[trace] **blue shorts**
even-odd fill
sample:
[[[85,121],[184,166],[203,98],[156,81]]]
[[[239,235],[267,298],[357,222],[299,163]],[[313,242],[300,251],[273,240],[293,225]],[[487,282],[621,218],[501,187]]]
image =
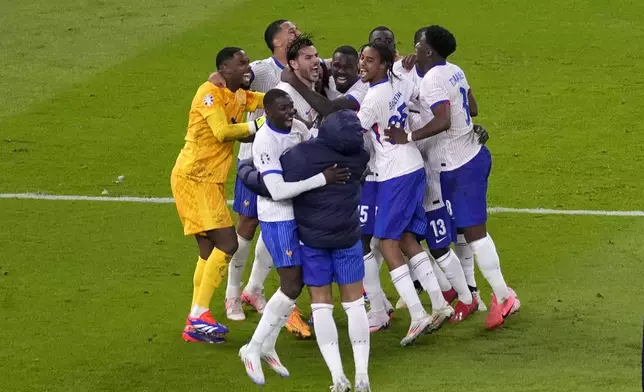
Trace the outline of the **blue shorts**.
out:
[[[245,186],[237,175],[235,185],[234,194],[233,211],[241,215],[253,218],[258,218],[257,209],[257,194],[255,193]]]
[[[452,217],[449,213],[447,208],[445,206],[436,210],[426,212],[427,224],[427,229],[425,239],[429,248],[432,249],[440,249],[449,247],[452,241],[455,241],[456,237],[456,227],[452,222]]]
[[[307,247],[306,245],[301,245],[303,260],[302,271],[304,284],[314,287],[319,287],[329,285],[335,282],[340,285],[348,285],[359,281],[363,279],[365,274],[362,245],[360,240],[353,247],[344,249],[319,249]]]
[[[389,239],[400,240],[403,233],[408,232],[423,236],[426,236],[427,225],[423,202],[426,180],[425,169],[420,169],[414,172],[379,183],[376,201],[378,208],[373,236],[380,239]]]
[[[264,222],[260,221],[260,227],[263,239],[276,268],[280,268],[297,266],[301,266],[301,249],[295,219],[290,221],[268,222]]]
[[[378,182],[367,181],[362,185],[361,196],[361,200],[358,213],[359,212],[361,232],[363,236],[372,236],[374,233],[375,219],[377,211],[376,198],[377,196]]]
[[[492,162],[489,150],[483,145],[478,154],[468,162],[462,166],[454,170],[441,172],[441,190],[444,202],[451,210],[456,228],[466,228],[476,226],[487,222],[487,196],[488,178],[490,174]]]

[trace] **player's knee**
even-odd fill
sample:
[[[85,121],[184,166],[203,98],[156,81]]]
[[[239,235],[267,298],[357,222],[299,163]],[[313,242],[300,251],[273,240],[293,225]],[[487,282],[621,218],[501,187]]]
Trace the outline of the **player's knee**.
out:
[[[434,259],[438,259],[442,257],[449,252],[449,247],[443,247],[445,248],[435,249],[430,249],[430,253]]]
[[[259,222],[257,218],[248,217],[243,215],[239,215],[237,230],[237,233],[242,237],[250,241],[254,236],[257,228],[259,224]]]
[[[219,249],[223,252],[229,255],[233,255],[237,252],[238,246],[238,242],[236,237],[235,237],[226,241],[218,246]]]
[[[294,300],[298,298],[302,291],[303,287],[303,283],[301,279],[294,279],[288,281],[281,285],[280,289],[285,295]]]

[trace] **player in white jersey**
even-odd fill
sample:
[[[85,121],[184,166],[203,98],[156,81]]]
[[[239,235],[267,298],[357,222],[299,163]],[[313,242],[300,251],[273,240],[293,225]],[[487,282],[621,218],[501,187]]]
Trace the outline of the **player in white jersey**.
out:
[[[418,51],[426,52],[430,66],[421,83],[420,96],[421,114],[426,125],[410,134],[399,127],[388,129],[386,134],[390,140],[401,144],[436,136],[437,147],[431,161],[433,168],[440,171],[442,196],[451,207],[455,225],[463,230],[465,237],[473,252],[482,273],[493,289],[491,308],[486,320],[487,329],[502,325],[506,317],[518,311],[520,304],[515,292],[507,286],[501,272],[499,258],[494,243],[486,230],[487,212],[486,196],[491,163],[491,158],[488,148],[480,145],[473,129],[472,116],[478,115],[478,107],[464,73],[459,67],[445,60],[456,50],[456,40],[449,31],[439,26],[430,26],[425,30],[418,44]]]
[[[287,83],[301,95],[316,112],[325,117],[331,113],[342,109],[359,110],[361,101],[363,100],[368,88],[368,84],[361,81],[358,75],[358,54],[356,50],[350,46],[341,46],[335,50],[331,59],[331,76],[329,79],[329,86],[326,90],[326,97],[310,89],[303,83],[291,72],[286,71],[282,73],[281,78],[283,82]]]
[[[429,252],[433,258],[432,265],[445,300],[450,304],[457,296],[459,300],[455,307],[455,313],[450,322],[458,322],[462,321],[479,308],[479,303],[468,286],[459,257],[449,246],[456,235],[455,228],[451,223],[451,217],[441,195],[440,180],[440,171],[433,169],[431,161],[436,154],[436,136],[415,142],[424,160],[427,179],[423,204],[428,224],[425,238]],[[394,70],[408,79],[419,89],[424,76],[429,69],[429,62],[425,52],[419,49],[416,58],[416,65],[409,71],[405,70],[400,61],[394,65]],[[414,97],[409,104],[417,109],[409,115],[409,124],[411,132],[421,128],[424,124],[420,115],[418,97]],[[413,43],[417,46],[426,28],[421,28],[415,34]]]
[[[374,224],[374,237],[380,240],[380,249],[386,261],[396,289],[408,305],[412,323],[406,337],[401,341],[401,345],[411,344],[424,331],[438,329],[454,310],[444,301],[430,264],[429,257],[417,241],[416,236],[425,234],[426,224],[422,203],[426,184],[422,156],[414,144],[397,145],[385,141],[382,133],[392,121],[405,127],[408,114],[407,104],[415,94],[413,84],[405,79],[400,79],[392,73],[393,53],[388,46],[381,43],[366,44],[361,50],[360,65],[361,79],[371,84],[358,114],[367,138],[375,151],[372,168],[377,184],[377,189],[375,205],[378,209]],[[431,316],[426,313],[420,301],[409,274],[410,269],[403,258],[402,252],[408,257],[416,275],[423,286],[430,294],[433,303],[442,303]],[[365,287],[372,303],[372,311],[387,316],[382,301],[372,301],[368,280],[378,280],[378,276],[365,276]]]
[[[287,93],[278,89],[272,89],[265,95],[264,104],[267,120],[265,125],[257,132],[252,151],[253,163],[262,176],[271,198],[258,196],[258,217],[265,242],[280,276],[280,287],[267,303],[259,323],[250,342],[239,350],[239,354],[249,376],[256,384],[263,385],[265,381],[261,365],[262,359],[281,376],[289,376],[288,371],[281,363],[275,351],[275,343],[280,331],[295,307],[295,301],[301,292],[303,286],[302,279],[300,242],[298,238],[291,198],[309,190],[321,187],[328,183],[343,183],[350,177],[349,169],[327,168],[322,172],[305,180],[296,182],[285,182],[283,178],[280,157],[285,150],[309,138],[307,126],[294,118],[296,111],[292,100]]]
[[[236,178],[234,194],[233,210],[238,213],[237,234],[239,246],[231,261],[228,271],[228,277],[225,306],[228,319],[235,320],[242,320],[246,318],[242,308],[242,302],[249,304],[261,313],[266,303],[262,290],[263,279],[268,273],[272,264],[268,252],[260,234],[255,250],[255,260],[248,284],[242,292],[241,287],[241,278],[250,249],[251,243],[259,223],[257,217],[257,195],[245,186],[240,179]],[[297,26],[288,20],[280,19],[269,24],[264,33],[264,39],[273,56],[251,63],[251,77],[249,89],[256,91],[266,92],[277,85],[286,60],[287,45],[300,35]],[[251,157],[251,149],[252,143],[241,143],[238,155],[238,162]],[[249,121],[264,115],[264,110],[249,114]]]

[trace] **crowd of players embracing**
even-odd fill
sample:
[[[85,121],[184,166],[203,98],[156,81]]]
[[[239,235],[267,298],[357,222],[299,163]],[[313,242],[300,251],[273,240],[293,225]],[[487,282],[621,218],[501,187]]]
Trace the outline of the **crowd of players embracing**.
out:
[[[186,341],[221,342],[229,329],[213,319],[208,306],[214,290],[225,277],[227,264],[226,315],[230,320],[244,320],[243,302],[263,315],[250,341],[238,351],[248,375],[256,384],[265,384],[262,361],[283,377],[289,375],[274,348],[282,326],[304,338],[312,335],[295,304],[305,284],[311,297],[311,320],[318,345],[332,376],[332,391],[350,391],[351,384],[343,371],[333,313],[332,283],[338,283],[355,361],[355,391],[370,391],[368,369],[370,334],[390,326],[394,309],[381,288],[380,269],[384,260],[400,298],[395,308],[408,308],[412,324],[400,345],[407,346],[423,334],[436,331],[446,322],[460,323],[474,312],[488,310],[481,298],[474,276],[474,259],[493,292],[485,327],[496,328],[521,307],[518,298],[503,278],[495,245],[486,229],[488,177],[491,169],[491,156],[485,145],[488,133],[471,119],[478,114],[478,106],[462,69],[446,60],[457,49],[454,35],[444,28],[436,25],[420,28],[414,36],[415,52],[403,58],[396,51],[393,31],[381,25],[369,33],[369,43],[357,50],[350,46],[337,47],[331,59],[320,58],[311,38],[286,19],[270,23],[263,37],[273,56],[251,63],[241,48],[225,48],[217,55],[217,70],[199,90],[193,102],[190,122],[201,122],[206,132],[197,138],[189,135],[173,172],[173,192],[186,235],[195,235],[201,252],[195,275],[193,303],[183,334]],[[236,232],[220,205],[225,194],[220,174],[207,188],[193,175],[198,161],[200,139],[213,138],[219,152],[207,159],[227,171],[225,159],[232,160],[232,141],[241,140],[233,210],[239,214]],[[273,265],[280,276],[280,287],[266,302],[262,286]],[[242,290],[241,277],[258,225],[260,230],[249,281]],[[427,291],[433,308],[426,312],[418,295]],[[248,112],[247,123],[240,123],[240,112]]]

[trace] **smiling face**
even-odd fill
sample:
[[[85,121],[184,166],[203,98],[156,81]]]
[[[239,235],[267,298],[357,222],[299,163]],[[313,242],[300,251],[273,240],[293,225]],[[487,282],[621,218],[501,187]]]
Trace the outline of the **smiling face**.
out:
[[[359,78],[359,60],[354,56],[339,52],[336,52],[333,56],[331,66],[331,72],[334,79],[337,91],[344,94]]]
[[[227,80],[231,81],[235,84],[239,84],[241,86],[250,85],[251,69],[248,56],[243,50],[234,54],[233,57],[224,62],[221,70]]]
[[[292,100],[288,94],[278,97],[269,105],[265,108],[267,120],[275,127],[285,131],[291,128],[294,118],[297,113]]]
[[[300,49],[297,57],[289,62],[289,64],[295,73],[302,79],[309,82],[312,86],[316,83],[320,77],[321,70],[320,69],[320,61],[317,50],[314,46],[305,46]]]
[[[386,69],[377,50],[371,47],[365,47],[361,52],[359,65],[360,69],[360,77],[363,82],[373,83],[382,80],[386,75]]]

